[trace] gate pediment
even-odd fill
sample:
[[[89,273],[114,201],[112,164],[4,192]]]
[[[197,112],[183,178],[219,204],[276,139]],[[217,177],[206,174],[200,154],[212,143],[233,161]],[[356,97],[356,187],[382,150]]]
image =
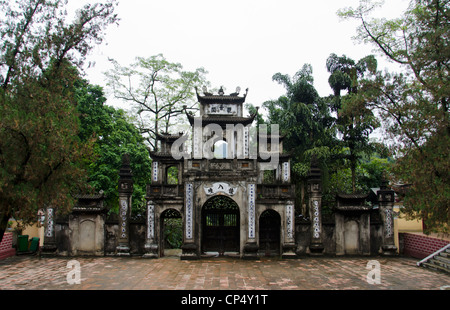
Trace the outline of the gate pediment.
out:
[[[229,184],[225,182],[217,182],[211,184],[213,185],[209,186],[204,186],[204,188],[205,194],[209,196],[214,195],[220,193],[224,193],[228,195],[233,196],[237,191],[237,187],[234,187]]]

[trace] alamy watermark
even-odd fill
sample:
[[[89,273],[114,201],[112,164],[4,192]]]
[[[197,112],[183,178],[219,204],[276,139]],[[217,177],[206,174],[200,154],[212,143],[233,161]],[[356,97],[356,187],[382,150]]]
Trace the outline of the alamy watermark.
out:
[[[262,124],[257,127],[245,126],[242,124],[227,124],[223,126],[214,123],[203,126],[201,117],[194,118],[194,124],[192,132],[192,152],[187,152],[184,146],[189,137],[184,135],[177,139],[172,145],[170,152],[173,158],[177,160],[182,159],[211,159],[215,158],[228,159],[255,159],[259,156],[264,161],[261,165],[261,170],[271,170],[276,169],[279,162],[280,145],[279,124],[270,124],[270,134],[268,130],[268,125]],[[226,147],[223,148],[221,153],[217,154],[216,144],[219,140],[225,142]]]
[[[366,267],[369,271],[366,276],[366,280],[368,284],[381,284],[381,267],[380,263],[376,260],[371,260],[367,263]]]
[[[81,266],[78,260],[69,260],[66,267],[71,270],[67,273],[66,280],[69,285],[77,284],[81,284]]]

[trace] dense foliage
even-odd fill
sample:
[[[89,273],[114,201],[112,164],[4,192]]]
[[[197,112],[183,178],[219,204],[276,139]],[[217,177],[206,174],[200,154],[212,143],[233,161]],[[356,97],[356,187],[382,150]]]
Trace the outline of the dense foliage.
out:
[[[362,98],[370,108],[377,110],[383,120],[386,136],[391,138],[392,151],[397,159],[392,171],[393,181],[409,185],[409,189],[405,197],[405,212],[409,217],[424,219],[431,230],[448,230],[450,218],[450,160],[449,156],[450,142],[449,104],[450,88],[449,78],[450,58],[449,36],[450,30],[450,5],[448,0],[413,0],[403,16],[392,20],[368,18],[369,13],[377,6],[371,1],[363,1],[357,9],[349,8],[341,11],[340,15],[346,18],[354,18],[361,22],[357,38],[364,42],[373,44],[388,59],[401,65],[404,72],[397,73],[377,72],[376,77],[362,82]]]
[[[78,137],[78,123],[74,90],[74,84],[79,78],[78,71],[73,67],[82,65],[89,50],[97,43],[101,42],[104,28],[118,20],[114,13],[115,2],[104,4],[90,4],[78,11],[76,18],[72,23],[67,23],[64,5],[67,1],[17,0],[17,1],[0,1],[0,8],[3,14],[0,23],[0,113],[0,237],[1,240],[9,218],[13,216],[27,223],[36,220],[37,209],[49,206],[62,210],[70,208],[73,191],[79,191],[84,184],[85,171],[81,159],[89,155],[91,147],[89,143],[82,143]]]
[[[87,162],[88,182],[97,192],[103,190],[108,207],[114,211],[118,211],[118,173],[122,163],[122,155],[126,153],[130,155],[130,163],[133,175],[133,184],[132,210],[135,215],[146,211],[144,202],[147,182],[149,183],[151,171],[151,163],[147,147],[139,131],[123,110],[114,108],[105,104],[106,100],[101,87],[90,85],[85,81],[78,81],[76,90],[77,108],[80,120],[80,129],[79,136],[82,141],[94,140],[93,155]]]

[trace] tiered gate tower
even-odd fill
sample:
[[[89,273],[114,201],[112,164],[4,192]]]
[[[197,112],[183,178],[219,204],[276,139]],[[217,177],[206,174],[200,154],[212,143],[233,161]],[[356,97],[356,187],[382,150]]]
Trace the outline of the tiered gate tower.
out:
[[[197,92],[197,97],[200,104],[200,116],[195,116],[186,112],[186,116],[192,127],[192,150],[188,153],[186,146],[187,136],[181,133],[174,135],[163,133],[157,135],[159,148],[151,152],[153,163],[152,181],[147,190],[147,216],[146,257],[159,257],[164,252],[162,219],[165,214],[177,214],[182,218],[183,232],[182,259],[196,259],[207,253],[215,253],[221,255],[238,255],[243,258],[255,258],[262,253],[287,257],[295,257],[294,205],[295,189],[290,180],[290,157],[283,152],[282,137],[275,133],[268,134],[256,127],[252,127],[256,114],[247,117],[243,117],[244,105],[248,90],[243,96],[239,96],[239,89],[233,94],[225,95],[221,87],[218,95],[205,92],[202,96]],[[178,176],[176,184],[170,181],[174,172]]]

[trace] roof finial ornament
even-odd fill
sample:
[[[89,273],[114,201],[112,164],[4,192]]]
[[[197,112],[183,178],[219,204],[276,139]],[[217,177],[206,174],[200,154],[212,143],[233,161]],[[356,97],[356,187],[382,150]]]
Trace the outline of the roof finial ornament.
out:
[[[240,92],[241,88],[239,86],[236,88],[236,92],[230,94],[230,96],[238,96]]]
[[[221,86],[218,93],[219,93],[220,96],[223,96],[224,94],[223,86]]]
[[[204,85],[202,89],[205,96],[210,96],[214,94],[208,92],[207,89],[206,85],[205,87]]]

